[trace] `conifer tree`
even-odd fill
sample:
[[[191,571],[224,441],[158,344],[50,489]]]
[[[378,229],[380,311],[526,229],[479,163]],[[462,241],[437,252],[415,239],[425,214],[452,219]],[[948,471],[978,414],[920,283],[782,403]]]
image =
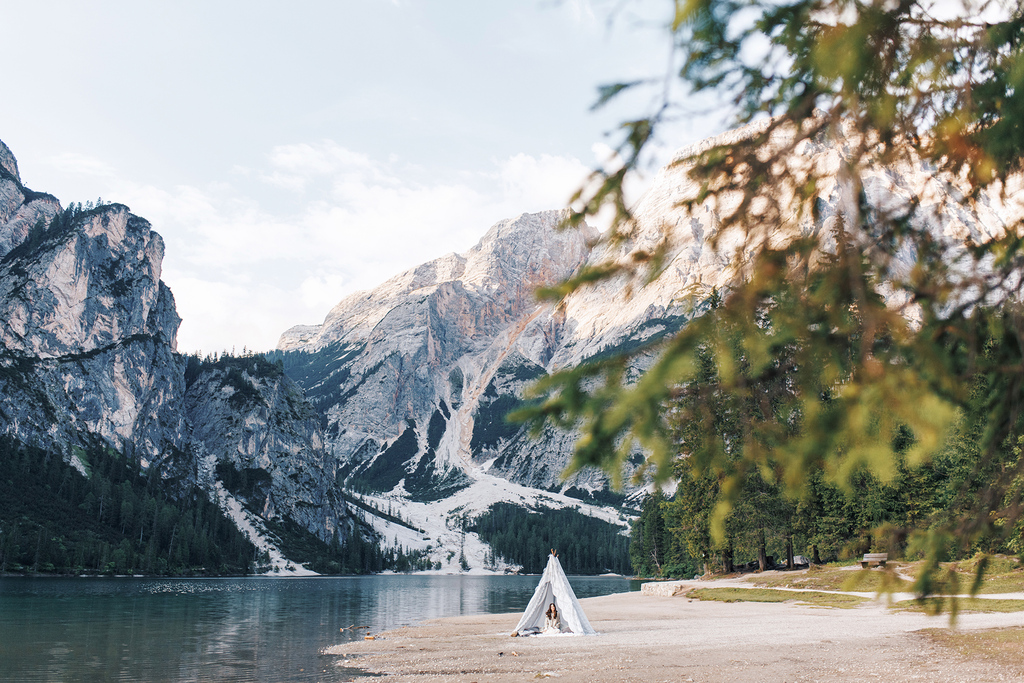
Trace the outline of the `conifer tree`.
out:
[[[718,228],[705,247],[736,258],[720,304],[658,344],[659,359],[636,383],[625,383],[627,356],[605,359],[540,380],[537,392],[546,399],[523,416],[583,428],[572,467],[603,466],[616,478],[637,444],[650,455],[645,473],[665,480],[683,461],[696,477],[717,476],[721,491],[710,527],[717,544],[726,541],[724,520],[742,497],[747,478],[757,471],[796,502],[821,485],[866,495],[855,523],[870,525],[894,513],[878,495],[901,473],[935,463],[960,416],[969,412],[974,385],[983,385],[974,471],[986,477],[964,482],[954,515],[938,515],[918,546],[928,558],[940,558],[950,546],[965,551],[983,537],[1020,535],[1022,464],[1014,449],[1023,434],[1024,360],[1022,161],[1024,154],[1024,12],[1018,3],[966,0],[958,14],[942,16],[929,0],[671,0],[670,32],[679,52],[685,97],[710,93],[731,103],[737,124],[753,124],[744,135],[677,160],[695,187],[681,208],[716,207]],[[619,167],[599,170],[575,198],[574,225],[610,206],[617,218],[605,241],[627,247],[637,228],[621,190],[666,117],[679,113],[680,101],[668,99],[653,114],[624,123]],[[772,396],[782,372],[787,396],[767,410],[735,412],[739,441],[730,447],[698,450],[678,440],[678,422],[703,422],[722,404],[742,405]],[[609,276],[635,277],[638,288],[659,273],[675,237],[666,229],[658,248],[584,270],[547,294],[555,299]],[[894,167],[924,169],[955,198],[930,204],[917,196],[882,203],[869,201],[865,176]],[[1008,222],[990,234],[946,236],[935,222],[943,210],[968,212],[1002,203]],[[711,352],[720,376],[716,391],[700,394],[686,407],[677,401],[680,390],[700,378],[704,352]],[[824,144],[838,151],[834,169],[802,163],[810,149]],[[827,221],[821,212],[833,187],[839,193],[838,212]],[[603,87],[599,104],[638,84],[620,83]],[[711,293],[691,292],[698,307]]]

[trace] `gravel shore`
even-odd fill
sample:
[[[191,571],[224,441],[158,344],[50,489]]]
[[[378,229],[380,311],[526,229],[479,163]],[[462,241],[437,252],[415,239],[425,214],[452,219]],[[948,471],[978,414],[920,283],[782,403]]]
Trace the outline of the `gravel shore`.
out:
[[[551,678],[566,683],[641,682],[794,681],[1024,681],[1024,656],[1021,667],[1010,667],[987,660],[969,659],[932,642],[924,630],[949,628],[949,616],[929,617],[922,614],[890,611],[881,600],[856,609],[821,609],[789,603],[727,603],[693,600],[685,597],[628,593],[581,600],[584,609],[600,636],[510,638],[520,614],[484,615],[444,619],[377,635],[375,639],[334,646],[325,653],[346,656],[340,666],[357,667],[380,680],[413,683],[497,683]],[[1024,625],[1024,613],[961,614],[955,628],[966,630]]]

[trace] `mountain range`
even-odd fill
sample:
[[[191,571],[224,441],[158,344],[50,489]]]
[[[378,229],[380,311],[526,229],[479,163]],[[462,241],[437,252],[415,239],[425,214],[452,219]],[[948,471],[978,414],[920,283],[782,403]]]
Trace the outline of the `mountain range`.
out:
[[[282,334],[277,349],[265,354],[200,358],[177,353],[175,336],[180,322],[171,291],[160,279],[165,244],[149,223],[120,204],[62,206],[56,198],[24,186],[13,153],[0,141],[0,434],[57,452],[87,477],[86,448],[101,443],[121,453],[175,496],[198,486],[265,554],[265,572],[309,572],[288,555],[281,529],[291,525],[334,547],[354,537],[419,555],[435,571],[498,570],[517,563],[494,555],[471,521],[504,502],[529,511],[571,509],[625,532],[639,484],[615,492],[604,473],[586,469],[564,480],[577,435],[549,426],[536,438],[504,417],[530,400],[530,383],[549,373],[624,350],[642,350],[701,313],[714,288],[726,287],[737,266],[737,255],[709,245],[720,219],[710,203],[686,211],[679,203],[695,192],[682,160],[696,149],[750,134],[740,130],[680,151],[634,208],[635,226],[629,238],[613,245],[600,242],[596,229],[559,230],[563,211],[524,214],[495,224],[469,252],[442,256],[341,300],[319,325],[296,325]],[[985,216],[955,210],[955,188],[935,181],[928,167],[881,169],[864,182],[872,202],[928,194],[947,233],[993,234],[1002,224],[997,208]],[[584,267],[656,248],[665,234],[673,235],[663,269],[645,286],[627,277],[611,278],[554,302],[540,302],[536,288],[556,284]],[[813,163],[833,163],[842,149],[825,143],[800,150]],[[818,212],[826,222],[844,199],[838,180]],[[653,351],[636,355],[629,370],[636,376],[653,358]],[[628,466],[644,462],[637,451]]]

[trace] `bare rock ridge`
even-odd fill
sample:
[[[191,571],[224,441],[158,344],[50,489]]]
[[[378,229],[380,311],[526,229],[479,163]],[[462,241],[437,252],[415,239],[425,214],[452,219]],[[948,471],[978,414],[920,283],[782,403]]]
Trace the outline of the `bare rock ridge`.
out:
[[[622,496],[609,491],[608,481],[600,472],[583,472],[564,482],[561,475],[570,461],[575,435],[550,428],[539,441],[529,438],[524,427],[506,422],[507,412],[523,404],[528,384],[551,371],[627,345],[641,344],[678,328],[686,319],[687,310],[676,298],[679,284],[666,278],[660,287],[649,287],[640,297],[626,298],[619,282],[609,291],[578,295],[557,306],[537,301],[534,292],[538,286],[557,284],[591,259],[596,232],[588,226],[576,231],[557,231],[564,214],[555,211],[523,215],[497,224],[466,254],[451,254],[395,276],[373,290],[350,295],[333,308],[321,325],[293,327],[282,335],[277,351],[289,375],[298,381],[325,422],[327,447],[339,464],[339,477],[348,485],[398,500],[428,502],[474,485],[479,476],[493,476],[534,489],[565,494],[591,503],[622,502]]]
[[[450,254],[393,277],[374,290],[351,295],[334,307],[321,325],[295,327],[283,333],[279,346],[287,372],[301,383],[326,423],[328,447],[339,463],[339,475],[362,487],[419,500],[435,499],[442,490],[468,486],[474,469],[490,469],[506,441],[523,437],[519,428],[505,423],[504,414],[521,401],[526,384],[542,374],[559,346],[559,316],[549,304],[538,303],[534,293],[539,286],[555,284],[573,273],[588,257],[596,234],[588,226],[579,231],[557,231],[563,214],[554,211],[521,216],[495,224],[476,246],[464,254]],[[498,468],[494,472],[535,488],[559,488],[559,476],[567,461],[544,457],[541,463],[525,465],[535,476],[515,476],[514,467]]]
[[[353,520],[333,492],[335,469],[325,456],[319,425],[297,386],[261,357],[202,362],[176,353],[176,334],[180,322],[171,291],[160,279],[165,244],[149,223],[118,204],[63,209],[55,198],[24,187],[13,154],[0,142],[0,433],[62,453],[85,474],[88,469],[77,460],[76,447],[98,439],[137,460],[144,470],[157,472],[171,492],[197,485],[216,499],[265,549],[276,550],[263,522],[288,518],[327,542],[348,534]],[[231,492],[237,473],[259,470],[261,485]]]
[[[0,141],[0,167],[7,175],[12,176],[16,183],[20,183],[20,176],[16,159],[11,151],[6,144]]]

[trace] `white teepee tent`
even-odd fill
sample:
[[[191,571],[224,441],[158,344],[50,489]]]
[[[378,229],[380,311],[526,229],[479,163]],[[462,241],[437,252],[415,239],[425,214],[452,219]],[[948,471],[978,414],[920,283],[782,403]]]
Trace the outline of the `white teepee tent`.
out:
[[[527,635],[540,632],[544,628],[546,611],[553,602],[559,614],[562,633],[570,632],[579,635],[593,635],[597,634],[589,622],[568,581],[554,552],[551,553],[540,581],[513,635]]]

